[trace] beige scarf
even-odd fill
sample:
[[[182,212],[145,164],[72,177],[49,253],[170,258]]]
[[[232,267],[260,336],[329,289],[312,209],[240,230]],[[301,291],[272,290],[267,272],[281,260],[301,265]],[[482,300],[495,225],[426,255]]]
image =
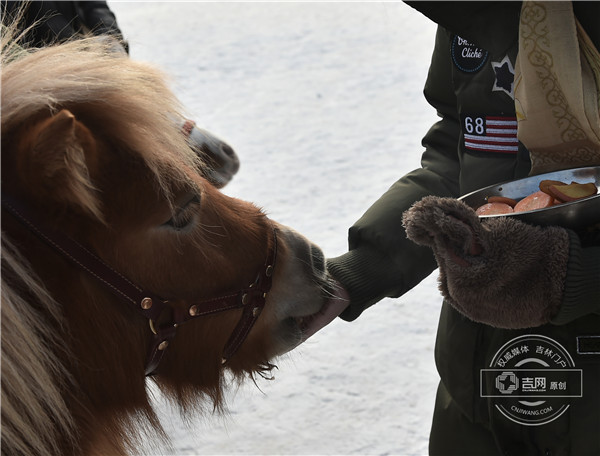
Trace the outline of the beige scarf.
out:
[[[532,162],[531,175],[583,166],[600,165],[600,54],[574,16],[571,2],[546,1],[542,2],[524,1],[521,12],[519,31],[519,49],[516,62],[514,90],[518,124],[518,139],[529,149]]]

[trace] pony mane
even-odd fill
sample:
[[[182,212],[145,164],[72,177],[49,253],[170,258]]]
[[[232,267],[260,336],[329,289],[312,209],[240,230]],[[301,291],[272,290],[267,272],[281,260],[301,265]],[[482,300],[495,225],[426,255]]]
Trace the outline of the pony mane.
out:
[[[8,135],[28,119],[42,113],[53,114],[61,110],[79,107],[94,114],[98,124],[103,126],[103,132],[119,145],[140,157],[153,173],[166,195],[170,194],[164,178],[187,181],[183,168],[201,169],[204,165],[199,156],[193,152],[177,127],[176,119],[182,118],[182,107],[168,86],[166,75],[151,65],[134,61],[111,50],[114,42],[92,38],[86,38],[38,49],[25,49],[19,45],[14,26],[2,26],[1,126],[3,135]]]
[[[60,307],[47,292],[16,249],[2,232],[1,307],[1,334],[2,356],[1,377],[2,399],[2,454],[59,454],[59,449],[65,442],[58,442],[56,435],[72,435],[73,421],[62,396],[63,389],[72,385],[69,375],[56,354],[57,350],[67,351],[60,344],[57,330],[65,329]],[[74,442],[65,443],[72,446]]]
[[[193,185],[185,169],[201,170],[205,164],[190,147],[177,127],[176,119],[181,119],[183,110],[167,84],[165,75],[156,68],[113,53],[109,42],[92,38],[80,39],[39,49],[26,49],[19,45],[17,26],[2,24],[1,49],[1,128],[3,139],[12,136],[30,119],[54,114],[65,108],[88,114],[105,139],[120,149],[141,159],[152,173],[164,194],[170,197],[173,180]],[[73,453],[78,454],[77,441],[59,441],[60,436],[74,436],[74,420],[63,398],[66,391],[79,387],[59,359],[70,359],[69,349],[61,342],[60,333],[67,330],[61,306],[53,299],[6,233],[2,232],[1,344],[2,348],[1,380],[2,386],[2,454],[60,454],[64,448],[73,448]],[[149,405],[131,420],[122,416],[119,424],[125,428],[115,439],[133,447],[135,433],[151,430],[152,434],[167,441],[166,435]]]

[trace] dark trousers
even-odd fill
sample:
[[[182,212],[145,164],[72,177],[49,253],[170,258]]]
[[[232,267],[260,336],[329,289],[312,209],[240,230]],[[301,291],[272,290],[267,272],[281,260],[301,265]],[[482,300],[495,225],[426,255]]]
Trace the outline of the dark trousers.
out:
[[[494,456],[502,454],[496,445],[493,434],[482,425],[473,423],[461,412],[441,382],[440,382],[437,393],[433,420],[429,444],[429,454],[433,456]]]

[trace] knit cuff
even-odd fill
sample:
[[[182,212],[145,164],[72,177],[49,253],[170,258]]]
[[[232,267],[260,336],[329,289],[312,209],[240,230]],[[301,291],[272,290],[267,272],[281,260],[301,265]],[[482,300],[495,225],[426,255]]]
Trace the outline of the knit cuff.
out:
[[[569,260],[567,268],[562,304],[557,315],[552,319],[552,323],[559,325],[566,324],[589,313],[600,313],[600,247],[592,247],[582,248],[579,238],[574,232],[568,230],[570,238]]]
[[[329,273],[342,284],[350,296],[350,304],[340,316],[344,321],[354,321],[364,310],[390,294],[386,293],[391,284],[400,283],[400,275],[392,261],[388,261],[367,245],[352,250],[338,257],[327,259],[327,266]]]

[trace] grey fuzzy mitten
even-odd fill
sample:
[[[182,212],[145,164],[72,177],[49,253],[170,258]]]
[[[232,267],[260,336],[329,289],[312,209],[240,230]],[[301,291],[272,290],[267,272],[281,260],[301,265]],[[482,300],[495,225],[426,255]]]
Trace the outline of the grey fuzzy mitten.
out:
[[[404,213],[403,222],[408,238],[418,244],[432,248],[439,267],[439,287],[444,297],[459,311],[472,320],[501,328],[522,328],[535,327],[549,322],[558,311],[562,298],[569,254],[569,235],[566,229],[558,227],[540,227],[529,225],[509,217],[496,217],[480,220],[472,208],[457,199],[429,196],[416,203]]]

